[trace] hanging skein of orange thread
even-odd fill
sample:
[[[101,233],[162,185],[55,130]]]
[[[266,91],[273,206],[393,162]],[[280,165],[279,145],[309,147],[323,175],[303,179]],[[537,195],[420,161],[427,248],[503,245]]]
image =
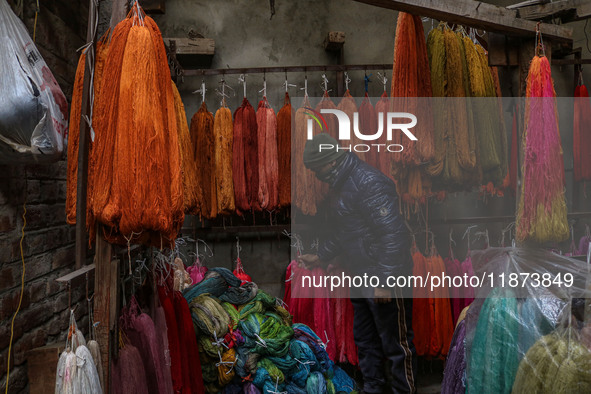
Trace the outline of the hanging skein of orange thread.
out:
[[[280,110],[277,116],[277,134],[278,156],[278,179],[279,206],[283,208],[291,205],[291,135],[292,119],[294,115],[289,96],[290,95],[286,92],[283,106]]]
[[[217,111],[214,118],[214,127],[215,149],[214,159],[215,165],[216,196],[218,213],[228,215],[235,212],[234,188],[233,182],[232,163],[233,130],[232,113],[225,105],[225,98],[222,105]]]
[[[112,193],[111,206],[120,212],[119,231],[123,236],[129,236],[133,233],[140,233],[148,229],[170,235],[172,228],[172,207],[170,191],[166,190],[171,183],[170,163],[166,160],[169,153],[168,147],[172,142],[176,148],[176,158],[179,159],[178,135],[174,110],[174,103],[171,99],[171,111],[167,114],[168,109],[154,92],[159,91],[163,93],[163,100],[168,98],[164,90],[160,90],[157,69],[157,61],[150,31],[147,27],[139,22],[130,29],[123,59],[121,77],[119,114],[117,123],[116,150],[113,163],[115,170]],[[175,127],[170,131],[167,123],[169,115],[173,117]],[[168,88],[172,92],[172,87],[169,79],[166,80]],[[177,165],[180,173],[180,159]]]
[[[200,208],[199,201],[200,190],[202,186],[198,181],[196,162],[194,154],[194,148],[192,144],[186,117],[185,109],[179,92],[175,83],[171,81],[173,91],[177,126],[179,138],[181,161],[182,165],[183,185],[184,207],[184,213],[194,215],[198,213]]]
[[[168,65],[168,60],[161,33],[155,21],[150,17],[145,17],[145,24],[150,29],[152,40],[155,50],[157,68],[158,88],[161,93],[160,100],[163,111],[167,119],[168,132],[173,134],[168,137],[168,157],[171,181],[170,185],[171,207],[171,213],[172,225],[174,229],[167,238],[171,241],[174,240],[184,221],[183,202],[183,192],[180,150],[178,148],[178,131],[176,128],[176,119],[174,107],[174,97],[170,80],[170,69]],[[161,247],[162,243],[160,240],[159,244]],[[138,4],[138,8],[143,13]]]
[[[292,202],[305,215],[314,215],[317,213],[316,200],[316,181],[314,173],[306,168],[303,162],[303,154],[307,138],[307,121],[312,118],[306,113],[310,112],[307,109],[310,105],[308,97],[306,96],[300,108],[296,111],[295,116],[294,148],[292,158],[294,166],[292,170],[293,175]]]
[[[574,181],[591,181],[591,154],[588,149],[591,145],[591,109],[588,91],[584,84],[580,84],[575,88],[574,103],[574,120],[573,143]]]
[[[564,188],[564,177],[563,160],[555,96],[550,64],[547,57],[536,54],[530,64],[527,80],[524,143],[523,178],[516,222],[516,236],[519,241],[533,240],[537,242],[562,241],[569,237],[569,228],[567,220],[567,211]]]
[[[76,218],[77,182],[79,141],[83,83],[86,61],[86,54],[84,50],[81,55],[77,66],[73,88],[69,124],[68,143],[67,184],[66,207],[66,219],[68,224],[76,224]],[[97,44],[96,49],[93,82],[93,92],[95,99],[100,93],[100,85],[102,81],[102,73],[108,50],[108,30],[103,37]],[[87,198],[91,197],[90,179],[88,179],[87,194]],[[92,141],[89,141],[89,158],[92,153]],[[89,211],[87,202],[87,218]]]
[[[194,154],[198,176],[198,182],[201,186],[201,193],[199,197],[200,215],[207,219],[214,219],[217,215],[217,189],[215,175],[215,150],[214,119],[213,114],[208,110],[205,102],[202,103],[198,111],[192,116],[190,129],[191,138],[194,150]]]
[[[77,66],[73,88],[69,122],[68,145],[67,180],[66,211],[66,220],[68,224],[76,224],[76,219],[77,180],[78,165],[79,137],[82,100],[82,95],[86,55],[83,51],[80,57]]]
[[[270,106],[265,96],[259,104],[257,112],[258,146],[259,168],[259,201],[261,208],[270,211],[275,210],[278,206],[278,167],[277,144],[277,119],[274,111]]]
[[[110,78],[104,78],[97,102],[96,136],[90,168],[92,181],[91,218],[89,224],[92,232],[95,220],[106,226],[105,235],[113,242],[139,242],[158,241],[159,246],[170,242],[175,238],[184,218],[181,167],[173,94],[163,41],[155,22],[136,5],[125,20],[119,23],[114,30],[103,74]]]
[[[104,209],[110,197],[114,170],[113,161],[115,149],[116,127],[117,117],[119,113],[117,110],[119,101],[119,88],[122,70],[123,57],[128,35],[132,24],[130,18],[126,18],[114,27],[106,60],[104,64],[103,75],[108,75],[108,78],[103,78],[100,84],[100,94],[95,97],[95,108],[93,120],[93,126],[95,130],[95,140],[92,146],[92,153],[89,158],[89,197],[88,201],[89,211],[87,218],[87,228],[89,232],[89,242],[94,242],[95,225],[96,221],[112,227],[116,225],[116,215],[104,213]]]

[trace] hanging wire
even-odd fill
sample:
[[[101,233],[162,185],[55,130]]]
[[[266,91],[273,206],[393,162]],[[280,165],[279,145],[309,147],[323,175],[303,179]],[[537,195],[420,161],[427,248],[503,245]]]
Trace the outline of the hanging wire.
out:
[[[350,76],[349,78],[348,72],[345,71],[344,73],[345,79],[345,85],[347,92],[349,89],[349,84],[351,81]]]
[[[328,89],[328,85],[329,81],[324,72],[321,77],[322,79],[321,85],[320,85],[323,90],[324,93],[329,93],[327,92],[333,91]]]
[[[207,90],[206,88],[205,81],[203,78],[201,84],[200,89],[196,90],[191,93],[195,94],[198,93],[202,95],[202,103],[205,102],[205,95]]]
[[[383,74],[379,72],[376,74],[378,75],[378,79],[383,85],[384,92],[386,92],[387,88],[387,83],[388,79],[385,75],[385,71],[384,74]]]
[[[263,98],[266,98],[267,96],[267,86],[266,79],[266,75],[264,72],[263,77],[263,89],[259,90],[260,91],[258,92],[263,94]]]
[[[243,85],[243,97],[246,98],[247,94],[247,87],[246,78],[246,74],[240,74],[239,78],[238,79],[239,83],[242,83]]]

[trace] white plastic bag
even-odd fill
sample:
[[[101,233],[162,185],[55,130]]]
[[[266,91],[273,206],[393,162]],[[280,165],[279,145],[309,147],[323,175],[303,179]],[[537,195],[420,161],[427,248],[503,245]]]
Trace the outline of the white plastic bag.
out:
[[[68,126],[68,105],[66,99],[57,82],[30,37],[23,23],[13,12],[6,0],[0,0],[0,163],[30,163],[55,161],[61,157],[67,136]]]

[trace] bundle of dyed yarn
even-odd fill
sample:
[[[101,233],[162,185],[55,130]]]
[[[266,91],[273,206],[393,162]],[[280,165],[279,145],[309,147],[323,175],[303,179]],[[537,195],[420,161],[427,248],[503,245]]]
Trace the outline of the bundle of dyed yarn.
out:
[[[198,340],[205,390],[210,393],[263,393],[274,392],[303,393],[355,393],[356,386],[353,380],[331,360],[322,341],[308,326],[301,324],[292,324],[292,317],[280,304],[277,299],[258,289],[253,282],[243,282],[226,268],[212,268],[205,275],[203,280],[183,292],[190,306],[195,330]]]

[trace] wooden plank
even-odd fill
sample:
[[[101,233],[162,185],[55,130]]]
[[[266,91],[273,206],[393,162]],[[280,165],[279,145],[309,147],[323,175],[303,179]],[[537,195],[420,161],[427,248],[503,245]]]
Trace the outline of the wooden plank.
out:
[[[110,360],[109,356],[110,330],[110,315],[111,259],[111,245],[105,241],[101,235],[100,229],[98,229],[96,239],[95,269],[94,304],[94,321],[99,324],[96,328],[96,337],[100,349],[103,366],[105,387],[104,392],[109,393],[109,382]]]
[[[542,4],[547,3],[551,0],[529,0],[506,6],[507,9],[516,9],[524,7],[538,4]]]
[[[109,381],[110,376],[110,367],[111,363],[109,360],[114,360],[118,355],[118,334],[119,330],[118,325],[118,321],[120,306],[120,292],[119,281],[120,259],[115,259],[110,262],[110,279],[109,318],[109,322],[108,333],[109,331],[108,349],[109,361],[108,359],[106,364],[103,358],[103,369],[105,376],[105,382]]]
[[[56,375],[56,371],[59,358],[65,347],[65,342],[48,345],[30,350],[27,354],[27,365],[29,380],[29,392],[32,394],[43,394],[55,392]]]
[[[324,43],[324,47],[326,51],[337,52],[342,49],[345,42],[345,32],[332,31],[327,34]]]
[[[518,18],[517,11],[473,0],[456,0],[452,1],[446,0],[353,0],[359,2],[384,8],[407,12],[448,22],[454,23],[509,35],[524,36],[535,36],[536,22]],[[572,43],[573,30],[563,26],[548,24],[541,24],[540,29],[545,38]]]
[[[521,18],[531,20],[537,20],[545,18],[575,11],[577,7],[589,2],[589,0],[564,0],[562,1],[552,2],[544,4],[534,5],[525,7],[518,9],[518,16]]]
[[[57,282],[69,282],[84,275],[89,272],[94,270],[95,268],[95,263],[88,265],[81,268],[68,274],[63,276],[56,279]]]
[[[165,14],[165,9],[166,11],[165,5],[166,1],[164,0],[141,0],[140,4],[145,12],[149,14]]]
[[[591,64],[591,59],[553,59],[551,63],[554,65],[562,66],[567,65],[576,65]]]
[[[193,55],[215,55],[215,40],[207,38],[197,38],[193,39],[181,37],[175,38],[169,37],[171,38],[164,38],[165,45],[170,46],[170,41],[173,40],[175,41],[176,54]]]

